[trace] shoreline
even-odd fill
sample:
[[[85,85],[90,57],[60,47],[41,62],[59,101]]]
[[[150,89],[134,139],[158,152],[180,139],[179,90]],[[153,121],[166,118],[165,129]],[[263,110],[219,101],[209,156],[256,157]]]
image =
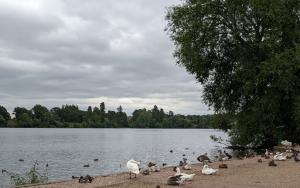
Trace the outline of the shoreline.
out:
[[[250,188],[259,187],[257,188],[282,187],[300,187],[300,181],[299,176],[300,168],[300,164],[294,162],[294,160],[290,159],[286,161],[275,161],[279,165],[276,167],[269,167],[268,162],[272,159],[262,159],[263,163],[258,163],[257,160],[262,158],[259,156],[240,160],[236,159],[224,162],[228,165],[228,169],[219,169],[216,175],[202,175],[201,171],[202,167],[201,163],[192,164],[192,170],[182,170],[182,172],[190,174],[195,173],[196,175],[192,181],[186,183],[180,187],[198,188],[196,187],[215,188],[239,188],[241,187]],[[110,174],[109,175],[95,176],[93,183],[78,183],[78,179],[70,180],[55,181],[44,184],[20,186],[18,187],[43,188],[69,188],[73,187],[94,188],[98,188],[102,187],[107,188],[123,188],[127,187],[138,188],[143,187],[148,188],[154,188],[158,185],[161,187],[174,187],[166,184],[167,180],[166,178],[175,174],[172,170],[172,166],[161,168],[161,172],[153,172],[149,175],[145,176],[146,175],[139,174],[137,178],[129,179],[129,174],[126,172]],[[218,168],[218,166],[222,162],[214,162],[209,165],[214,168]]]

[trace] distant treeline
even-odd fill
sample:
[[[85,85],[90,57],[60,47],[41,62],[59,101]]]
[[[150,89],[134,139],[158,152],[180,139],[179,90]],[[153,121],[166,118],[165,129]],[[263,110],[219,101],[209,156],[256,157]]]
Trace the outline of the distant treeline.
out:
[[[216,115],[186,115],[174,114],[171,110],[166,114],[162,108],[159,109],[156,105],[150,110],[142,109],[138,109],[133,112],[132,116],[128,116],[123,110],[122,106],[118,106],[117,111],[106,110],[104,101],[98,106],[93,107],[89,106],[87,110],[80,110],[77,105],[63,105],[61,108],[55,107],[49,110],[44,106],[37,104],[31,109],[27,109],[23,107],[15,107],[13,112],[14,116],[12,119],[5,107],[0,106],[0,127],[23,128],[213,128],[217,126],[214,126],[220,123]]]

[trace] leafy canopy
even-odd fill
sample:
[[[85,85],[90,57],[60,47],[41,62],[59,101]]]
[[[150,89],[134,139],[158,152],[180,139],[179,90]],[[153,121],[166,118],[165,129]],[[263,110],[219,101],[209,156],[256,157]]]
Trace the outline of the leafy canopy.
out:
[[[233,143],[245,145],[274,145],[281,139],[289,139],[300,142],[300,122],[294,117],[298,117],[296,110],[298,97],[299,99],[300,77],[300,1],[294,0],[185,0],[182,4],[168,8],[166,18],[168,22],[167,30],[176,47],[174,54],[178,63],[184,66],[188,72],[194,74],[196,78],[204,87],[204,92],[203,96],[206,103],[214,108],[217,113],[229,113],[236,117],[230,133]]]

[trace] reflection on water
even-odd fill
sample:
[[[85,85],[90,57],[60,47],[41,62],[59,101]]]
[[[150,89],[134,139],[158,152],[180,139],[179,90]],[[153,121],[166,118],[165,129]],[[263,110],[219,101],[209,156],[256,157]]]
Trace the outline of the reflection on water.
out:
[[[200,154],[207,152],[212,154],[219,145],[211,141],[209,135],[216,135],[226,138],[226,135],[222,132],[214,130],[188,129],[0,129],[0,169],[7,169],[14,172],[24,172],[31,168],[35,160],[39,161],[41,165],[49,163],[48,172],[50,180],[70,179],[71,175],[86,175],[84,174],[96,175],[124,171],[126,162],[131,158],[142,161],[142,167],[146,165],[149,161],[155,162],[159,164],[166,163],[170,165],[178,164],[179,159],[181,161],[184,153],[190,162],[196,162],[196,157]],[[0,174],[0,186],[9,184],[9,178]],[[84,168],[83,164],[89,164],[90,168]],[[96,158],[100,159],[97,163],[92,160]],[[24,163],[19,161],[20,158],[24,159]],[[168,152],[172,149],[173,153]]]

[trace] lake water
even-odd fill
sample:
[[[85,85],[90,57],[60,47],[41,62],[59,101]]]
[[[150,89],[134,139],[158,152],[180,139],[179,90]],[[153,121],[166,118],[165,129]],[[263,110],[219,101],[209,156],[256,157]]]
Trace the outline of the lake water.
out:
[[[160,164],[165,163],[172,165],[178,164],[184,153],[190,162],[196,162],[196,157],[200,154],[207,152],[212,155],[220,145],[211,141],[209,135],[215,135],[227,138],[226,134],[220,131],[207,129],[52,129],[10,129],[2,128],[0,131],[0,169],[6,169],[12,172],[21,173],[29,170],[37,159],[39,162],[39,168],[44,168],[48,162],[48,176],[50,180],[54,180],[71,179],[71,175],[99,175],[117,172],[126,171],[126,162],[131,158],[141,161],[141,167],[145,167],[149,161]],[[0,188],[10,183],[8,176],[0,174]],[[86,164],[90,164],[89,169],[82,166]],[[99,159],[99,162],[94,162],[95,157]],[[20,157],[25,160],[23,162],[19,161]],[[172,149],[173,153],[168,152]]]

